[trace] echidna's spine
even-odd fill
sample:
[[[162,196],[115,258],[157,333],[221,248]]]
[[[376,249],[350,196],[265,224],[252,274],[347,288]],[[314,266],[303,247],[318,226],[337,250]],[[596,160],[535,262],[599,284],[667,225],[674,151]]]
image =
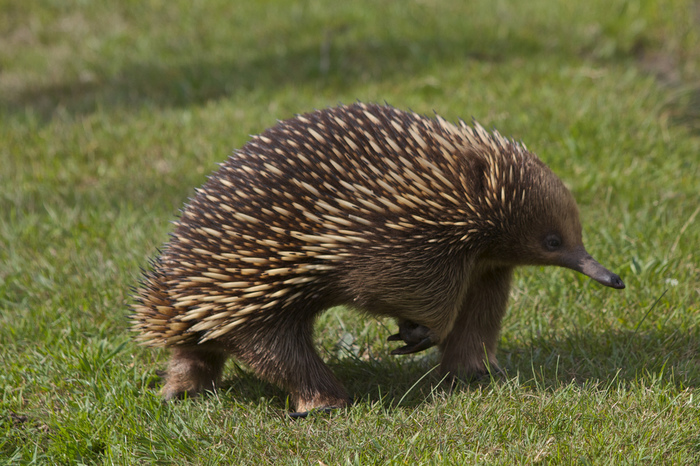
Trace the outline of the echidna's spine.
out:
[[[499,215],[509,215],[525,202],[526,191],[518,191],[519,168],[528,162],[529,153],[522,146],[483,129],[479,124],[454,126],[439,117],[431,119],[385,106],[357,104],[297,116],[254,137],[241,149],[235,152],[197,193],[183,213],[171,240],[151,273],[147,274],[137,298],[134,327],[145,344],[162,345],[202,342],[218,338],[243,325],[268,321],[275,315],[321,293],[329,275],[347,268],[348,263],[372,256],[389,256],[409,249],[418,259],[445,256],[487,240],[490,228],[499,228]],[[475,181],[474,171],[484,171],[484,177]]]

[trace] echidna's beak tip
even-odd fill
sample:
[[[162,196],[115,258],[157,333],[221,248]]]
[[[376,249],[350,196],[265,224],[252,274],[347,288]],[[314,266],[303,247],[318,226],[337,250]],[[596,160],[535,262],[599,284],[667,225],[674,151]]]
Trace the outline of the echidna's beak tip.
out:
[[[608,270],[594,259],[581,247],[568,257],[566,261],[562,265],[582,273],[602,284],[602,285],[616,289],[623,289],[626,287],[620,276]]]
[[[623,289],[626,287],[624,283],[621,278],[617,275],[616,274],[612,274],[610,278],[610,285],[607,286],[609,286],[616,289]]]

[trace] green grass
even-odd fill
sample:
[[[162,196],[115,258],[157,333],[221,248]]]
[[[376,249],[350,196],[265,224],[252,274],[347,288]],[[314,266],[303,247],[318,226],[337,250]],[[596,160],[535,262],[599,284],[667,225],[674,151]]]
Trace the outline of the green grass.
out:
[[[695,1],[401,1],[318,2],[142,1],[109,2],[0,0],[0,463],[378,464],[459,463],[699,464],[700,460],[700,213],[700,9]],[[321,351],[357,402],[349,409],[295,423],[287,418],[286,392],[258,380],[233,362],[228,364],[222,389],[212,396],[165,405],[158,399],[156,370],[164,368],[168,354],[135,346],[128,329],[129,288],[170,230],[178,209],[224,157],[254,134],[295,113],[360,100],[456,118],[472,118],[524,142],[563,178],[580,202],[587,250],[626,281],[627,289],[616,293],[568,270],[530,268],[518,271],[498,354],[507,376],[487,383],[446,387],[435,373],[435,351],[412,358],[391,357],[386,341],[395,324],[367,319],[345,309],[333,309],[319,320],[317,337]]]

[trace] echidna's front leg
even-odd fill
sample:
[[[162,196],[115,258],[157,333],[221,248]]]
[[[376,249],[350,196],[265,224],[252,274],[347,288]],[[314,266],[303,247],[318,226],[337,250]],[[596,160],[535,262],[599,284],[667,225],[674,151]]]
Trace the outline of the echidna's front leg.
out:
[[[194,396],[205,390],[213,390],[221,375],[227,357],[225,353],[208,345],[197,346],[177,347],[173,348],[166,376],[166,383],[161,390],[161,393],[166,400],[181,398],[186,392],[188,396]]]
[[[506,308],[512,275],[512,268],[504,267],[487,270],[472,280],[454,326],[444,342],[440,346],[443,352],[441,363],[441,371],[445,374],[467,379],[483,376],[489,371],[498,370],[498,363],[495,355],[501,322]]]

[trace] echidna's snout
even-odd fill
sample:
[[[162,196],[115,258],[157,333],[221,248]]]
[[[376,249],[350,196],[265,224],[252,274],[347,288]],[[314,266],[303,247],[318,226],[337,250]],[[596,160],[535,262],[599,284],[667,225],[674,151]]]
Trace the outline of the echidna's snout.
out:
[[[597,276],[592,275],[594,274],[586,273],[586,274],[600,283],[606,286],[617,289],[625,289],[625,284],[617,274],[612,273],[596,262],[597,266],[600,270]]]
[[[565,261],[561,265],[584,274],[591,278],[608,287],[619,289],[625,289],[625,284],[618,275],[608,270],[593,258],[582,246],[567,254]]]
[[[626,288],[624,283],[618,275],[613,273],[610,273],[610,284],[607,286],[618,289],[622,289]]]

